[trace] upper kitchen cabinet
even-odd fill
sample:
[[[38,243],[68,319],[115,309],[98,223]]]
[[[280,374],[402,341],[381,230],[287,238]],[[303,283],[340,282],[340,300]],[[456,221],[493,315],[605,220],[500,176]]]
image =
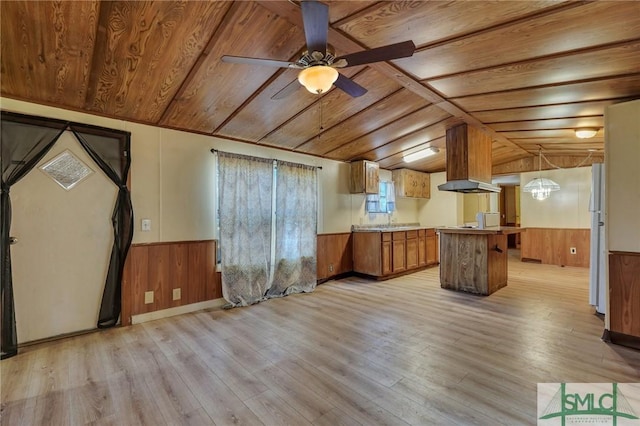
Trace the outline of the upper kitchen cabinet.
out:
[[[351,163],[350,184],[350,192],[354,193],[378,194],[379,190],[379,166],[377,163],[370,161],[362,160],[360,161],[355,161]]]
[[[430,174],[407,169],[392,170],[392,177],[395,188],[396,196],[401,197],[426,198],[430,198]]]

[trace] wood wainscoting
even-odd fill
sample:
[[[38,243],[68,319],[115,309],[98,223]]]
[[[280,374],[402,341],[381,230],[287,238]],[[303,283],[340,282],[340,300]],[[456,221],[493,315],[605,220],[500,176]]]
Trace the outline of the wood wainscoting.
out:
[[[350,232],[346,233],[319,234],[317,237],[317,279],[322,282],[332,277],[352,272],[353,270],[352,247],[352,237]]]
[[[122,302],[121,325],[131,325],[131,316],[189,304],[211,300],[222,297],[221,283],[216,268],[216,240],[192,241],[135,244],[131,246],[124,269],[122,285]],[[149,291],[153,291],[153,302],[145,305],[145,294]],[[173,290],[180,288],[180,300],[173,300]]]
[[[610,252],[609,257],[609,308],[610,328],[611,332],[618,333],[635,338],[635,347],[640,349],[640,253],[618,252]]]
[[[526,228],[526,232],[522,233],[521,238],[521,260],[537,260],[544,264],[553,264],[563,266],[589,267],[590,249],[590,229],[576,228]],[[571,255],[571,248],[576,248],[576,253]]]

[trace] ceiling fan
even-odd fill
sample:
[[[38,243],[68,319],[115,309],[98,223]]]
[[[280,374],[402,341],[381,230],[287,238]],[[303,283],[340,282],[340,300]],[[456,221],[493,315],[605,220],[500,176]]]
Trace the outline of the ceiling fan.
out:
[[[336,69],[413,56],[415,45],[412,41],[406,41],[336,57],[331,47],[327,42],[329,23],[328,5],[315,1],[301,1],[301,9],[307,49],[299,60],[293,62],[256,58],[224,55],[221,59],[223,62],[262,65],[283,68],[301,69],[297,81],[312,93],[319,94],[326,92],[334,85],[352,97],[362,96],[366,93],[366,89],[347,77],[339,73]],[[274,95],[271,99],[283,99],[300,86],[294,81]]]

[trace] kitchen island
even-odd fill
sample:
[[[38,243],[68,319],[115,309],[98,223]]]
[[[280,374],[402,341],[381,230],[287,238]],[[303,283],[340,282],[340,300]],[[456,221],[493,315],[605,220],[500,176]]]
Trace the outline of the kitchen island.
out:
[[[507,285],[508,266],[507,235],[522,232],[523,229],[516,227],[495,227],[483,229],[460,227],[445,227],[436,229],[440,236],[440,280],[442,288],[468,292],[483,295],[489,295]]]

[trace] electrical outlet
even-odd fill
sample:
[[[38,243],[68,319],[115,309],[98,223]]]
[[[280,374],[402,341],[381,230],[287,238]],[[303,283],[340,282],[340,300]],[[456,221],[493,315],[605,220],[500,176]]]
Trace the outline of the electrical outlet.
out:
[[[334,268],[333,264],[330,264],[329,267],[329,272],[333,272]]]
[[[174,301],[182,299],[181,298],[181,288],[174,288],[173,291],[173,299]]]
[[[154,292],[152,291],[146,291],[144,294],[144,303],[146,304],[150,304],[154,302]]]
[[[149,219],[142,219],[141,222],[141,230],[147,232],[147,231],[151,231],[151,220]]]
[[[576,247],[571,247],[570,250],[570,254],[576,254],[577,252],[577,251]]]

